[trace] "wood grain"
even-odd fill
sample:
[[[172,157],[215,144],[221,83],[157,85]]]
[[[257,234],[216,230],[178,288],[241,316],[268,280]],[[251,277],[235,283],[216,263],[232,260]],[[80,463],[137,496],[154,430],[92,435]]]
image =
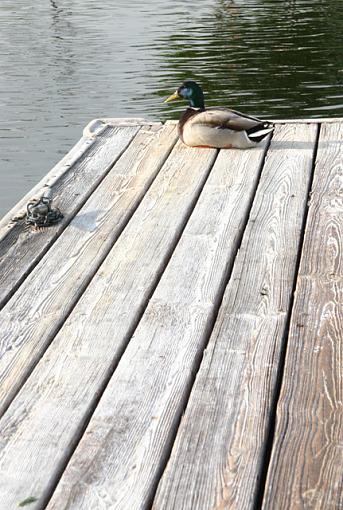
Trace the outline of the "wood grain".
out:
[[[164,274],[130,343],[113,376],[82,440],[65,473],[52,500],[48,506],[49,510],[67,508],[89,508],[134,509],[145,508],[150,499],[166,456],[192,380],[192,372],[198,363],[216,308],[245,223],[263,159],[264,149],[260,148],[252,151],[221,151],[197,205]]]
[[[322,125],[302,256],[290,329],[283,382],[277,410],[277,423],[263,506],[264,509],[334,510],[343,509],[343,263],[343,124]]]
[[[261,470],[281,348],[292,291],[302,224],[307,198],[317,127],[298,125],[276,126],[247,226],[209,343],[195,381],[185,413],[180,425],[172,453],[158,489],[153,508],[158,509],[198,510],[253,509]]]
[[[41,508],[69,457],[109,375],[120,356],[177,242],[215,158],[216,151],[195,151],[177,143],[137,210],[71,314],[24,386],[0,421],[0,499],[6,502],[5,508],[12,509],[17,502],[29,496],[38,498],[31,508]],[[133,172],[138,182],[142,179],[141,174],[152,171],[151,167],[166,154],[166,148],[175,141],[177,134],[174,126],[167,126],[164,130],[165,138],[148,147],[148,154],[143,167],[133,158],[122,167],[118,176],[127,183],[127,189],[136,190],[137,184],[128,181],[127,172]],[[87,231],[93,224],[92,217],[86,218],[82,244],[63,262],[63,266],[87,264],[83,260],[87,244]],[[62,278],[55,274],[52,281],[58,284],[49,305],[53,306],[60,293],[64,298],[68,278]],[[24,361],[33,342],[36,350],[44,329],[36,330],[34,341],[22,343],[21,352]],[[104,193],[115,194],[125,210],[129,199],[119,190],[112,190],[108,182],[103,181]],[[97,250],[110,234],[110,227],[115,231],[117,218],[114,214],[108,223],[109,229],[99,234],[98,243],[92,248]],[[93,194],[90,212],[105,207],[109,201],[102,195]],[[45,305],[40,304],[41,322],[45,316],[56,321],[60,317],[58,309],[46,314]],[[66,230],[66,234],[73,228],[83,228],[84,215],[78,215]],[[39,305],[35,302],[29,311],[31,317],[26,326],[26,335],[32,324],[32,315],[37,323],[37,318],[34,314]],[[65,253],[73,248],[63,242]],[[107,210],[101,217],[108,218]],[[78,285],[74,278],[73,286]],[[59,308],[64,308],[60,301]]]
[[[79,145],[38,184],[14,210],[10,211],[8,218],[15,214],[16,220],[8,223],[7,229],[2,221],[0,249],[0,308],[4,305],[29,273],[60,234],[106,174],[111,166],[119,157],[127,147],[140,128],[139,126],[123,127],[105,127],[97,132],[96,140],[83,139]],[[44,186],[47,182],[52,189],[54,200],[54,206],[58,206],[64,215],[63,220],[56,225],[38,232],[31,228],[25,229],[25,220],[23,215],[26,211],[23,206],[34,196],[41,196]]]
[[[177,138],[175,127],[160,128],[155,126],[142,129],[129,147],[66,229],[56,241],[51,249],[30,274],[15,295],[0,312],[0,415],[4,411],[61,326],[125,226],[167,157]]]

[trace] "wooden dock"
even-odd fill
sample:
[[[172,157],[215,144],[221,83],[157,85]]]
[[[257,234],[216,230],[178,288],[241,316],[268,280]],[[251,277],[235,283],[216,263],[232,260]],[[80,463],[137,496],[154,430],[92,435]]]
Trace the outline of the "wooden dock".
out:
[[[151,123],[140,120],[102,119],[89,124],[77,146],[0,222],[0,509],[101,510],[258,510],[343,509],[343,120],[284,121],[277,123],[273,138],[253,150],[192,149],[178,141],[175,123]],[[39,196],[49,186],[64,217],[61,222],[44,230],[25,226],[26,203],[34,196]]]

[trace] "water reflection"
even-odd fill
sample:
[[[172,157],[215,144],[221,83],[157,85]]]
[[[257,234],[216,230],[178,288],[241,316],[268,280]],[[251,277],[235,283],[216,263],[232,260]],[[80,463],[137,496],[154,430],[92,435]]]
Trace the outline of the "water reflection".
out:
[[[37,0],[32,6],[25,0],[17,0],[14,9],[12,0],[2,0],[0,19],[0,216],[10,207],[51,168],[80,136],[83,126],[92,118],[104,116],[142,116],[153,120],[177,117],[184,105],[169,107],[160,101],[185,78],[191,77],[200,81],[206,93],[208,105],[224,104],[265,118],[343,116],[342,68],[343,52],[341,41],[343,18],[340,0],[285,1],[271,0],[198,0],[195,7],[183,1],[141,0],[134,2],[106,0],[96,4],[93,0]]]

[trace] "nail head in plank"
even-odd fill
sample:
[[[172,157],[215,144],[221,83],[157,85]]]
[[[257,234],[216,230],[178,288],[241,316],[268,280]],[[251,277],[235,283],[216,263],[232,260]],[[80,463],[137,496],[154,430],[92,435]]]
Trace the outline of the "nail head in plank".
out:
[[[88,283],[111,248],[166,159],[177,138],[175,127],[153,126],[137,134],[132,143],[59,238],[55,242],[53,247],[30,274],[15,295],[0,312],[0,322],[2,326],[0,332],[0,415],[3,412],[45,350]]]
[[[181,422],[171,456],[159,486],[153,507],[157,510],[172,508],[193,510],[206,508],[217,509],[233,508],[252,509],[259,479],[276,379],[277,367],[292,290],[303,216],[306,205],[317,128],[313,126],[288,125],[277,126],[267,156],[249,219],[211,338],[198,372],[184,416]]]
[[[277,423],[263,506],[264,509],[284,508],[301,509],[334,509],[343,508],[343,385],[343,175],[343,124],[331,124],[321,128],[316,166],[304,242],[289,336],[283,381],[277,411]]]
[[[252,151],[222,151],[217,159],[187,226],[140,323],[111,380],[87,430],[49,505],[49,509],[92,507],[102,504],[115,508],[136,509],[145,507],[151,496],[170,445],[170,440],[182,412],[194,369],[201,354],[226,277],[227,271],[232,262],[247,216],[263,160],[264,148],[259,148]]]

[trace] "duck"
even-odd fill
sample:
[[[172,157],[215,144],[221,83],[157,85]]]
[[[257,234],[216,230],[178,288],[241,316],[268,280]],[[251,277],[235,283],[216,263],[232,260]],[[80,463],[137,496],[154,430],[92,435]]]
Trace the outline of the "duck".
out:
[[[205,147],[222,149],[229,148],[247,149],[255,147],[273,131],[274,126],[271,122],[252,117],[226,107],[205,107],[204,94],[200,85],[196,82],[192,80],[185,80],[177,90],[164,101],[166,103],[179,99],[184,99],[189,102],[189,106],[183,113],[180,118],[178,125],[179,137],[185,145],[192,147]]]

